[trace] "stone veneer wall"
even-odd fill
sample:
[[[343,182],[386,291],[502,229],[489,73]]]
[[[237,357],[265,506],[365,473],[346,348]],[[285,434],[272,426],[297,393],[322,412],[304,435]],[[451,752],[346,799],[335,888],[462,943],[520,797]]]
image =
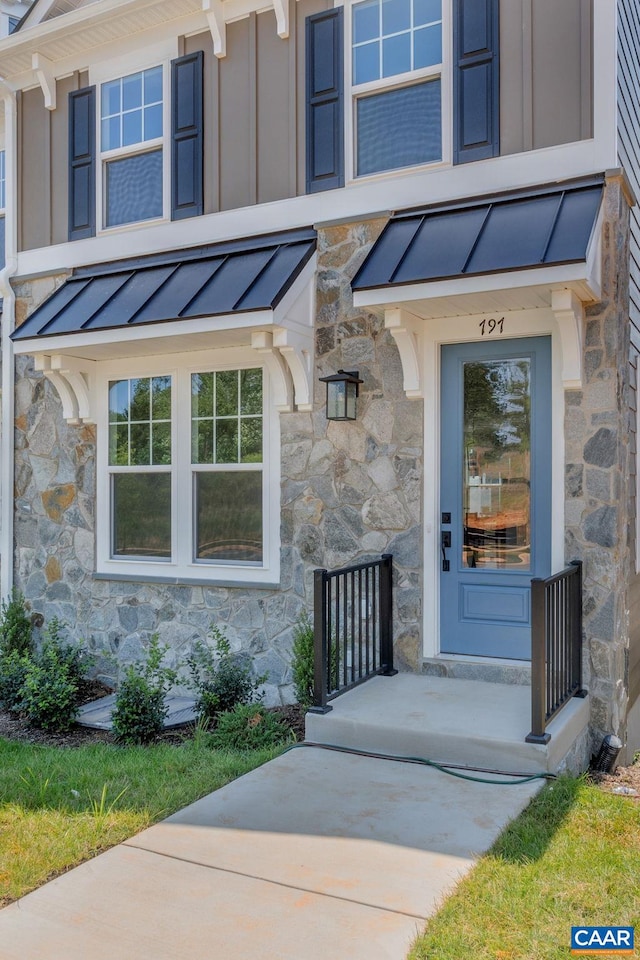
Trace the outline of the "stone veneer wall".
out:
[[[584,681],[590,692],[593,747],[597,747],[603,735],[612,732],[624,736],[628,693],[628,587],[632,574],[632,539],[628,535],[628,525],[635,522],[633,480],[629,466],[630,446],[629,352],[630,332],[628,297],[629,229],[629,207],[621,179],[612,179],[606,184],[602,260],[602,301],[587,307],[584,337],[584,363],[583,390],[565,393],[566,472],[565,477],[566,558],[584,560],[584,626],[585,646]]]
[[[95,426],[68,426],[62,418],[60,400],[49,382],[34,371],[32,358],[17,358],[15,456],[15,583],[46,622],[56,615],[67,624],[69,633],[97,653],[100,673],[115,678],[119,667],[139,658],[152,632],[170,646],[169,662],[181,666],[196,639],[205,637],[212,621],[225,629],[234,649],[252,655],[256,672],[268,676],[266,703],[292,700],[290,661],[293,626],[303,610],[312,610],[314,567],[335,567],[363,557],[393,552],[395,563],[396,649],[400,667],[417,670],[421,654],[421,576],[422,404],[404,398],[400,356],[378,317],[353,310],[349,282],[384,224],[383,220],[320,230],[316,335],[318,362],[314,412],[282,414],[282,569],[280,590],[140,583],[94,579]],[[326,423],[323,387],[317,377],[341,367],[358,369],[363,380],[356,423]],[[16,316],[19,323],[65,279],[61,276],[16,283]]]

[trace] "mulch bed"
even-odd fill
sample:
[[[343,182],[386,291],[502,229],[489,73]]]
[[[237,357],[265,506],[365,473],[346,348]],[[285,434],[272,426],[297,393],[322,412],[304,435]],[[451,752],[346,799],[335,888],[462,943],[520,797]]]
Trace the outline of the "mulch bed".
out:
[[[14,716],[0,709],[0,737],[7,740],[47,746],[64,747],[79,747],[99,743],[114,744],[115,739],[109,731],[92,729],[76,725],[67,733],[53,733],[31,727],[26,719]],[[275,713],[287,725],[292,729],[297,741],[304,741],[304,709],[295,704],[286,706],[268,708],[269,712]],[[85,681],[80,691],[79,706],[114,692],[97,681]],[[191,724],[183,727],[167,730],[153,742],[179,745],[190,739],[194,729]]]
[[[590,772],[590,780],[599,785],[607,792],[623,795],[635,801],[640,803],[640,763],[635,763],[626,767],[619,767],[611,774]]]

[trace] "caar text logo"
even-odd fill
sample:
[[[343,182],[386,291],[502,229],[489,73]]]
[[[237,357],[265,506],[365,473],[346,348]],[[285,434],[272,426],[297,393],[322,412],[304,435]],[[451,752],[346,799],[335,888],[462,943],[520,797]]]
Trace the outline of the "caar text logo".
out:
[[[571,932],[571,949],[573,954],[612,955],[610,954],[631,955],[634,950],[634,927],[602,926],[583,927],[573,926]]]

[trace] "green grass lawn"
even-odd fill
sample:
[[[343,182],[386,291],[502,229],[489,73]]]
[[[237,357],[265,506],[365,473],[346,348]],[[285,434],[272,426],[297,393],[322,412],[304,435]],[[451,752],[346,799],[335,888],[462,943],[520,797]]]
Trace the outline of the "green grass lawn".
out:
[[[61,873],[252,769],[276,755],[279,749],[242,753],[214,751],[197,738],[180,746],[118,747],[104,744],[86,747],[66,748],[36,746],[0,739],[0,907],[5,905]]]
[[[583,780],[563,778],[545,787],[524,812],[505,831],[431,921],[409,955],[410,960],[541,960],[570,957],[570,931],[572,925],[635,925],[637,942],[640,938],[640,802],[608,794]]]

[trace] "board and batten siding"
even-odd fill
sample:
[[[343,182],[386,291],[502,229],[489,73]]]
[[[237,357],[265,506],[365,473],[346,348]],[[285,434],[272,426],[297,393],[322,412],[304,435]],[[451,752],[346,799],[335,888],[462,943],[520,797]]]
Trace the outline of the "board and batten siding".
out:
[[[214,57],[211,35],[206,32],[181,39],[181,54],[204,51],[204,213],[209,213],[294,197],[305,193],[305,23],[307,16],[331,8],[332,0],[290,0],[290,37],[284,40],[277,36],[275,14],[270,10],[227,24],[227,56],[221,59]],[[506,155],[590,137],[592,127],[591,55],[592,25],[592,0],[500,0],[500,152]],[[68,92],[86,86],[89,78],[83,73],[57,82],[57,110],[47,112],[39,88],[23,92],[20,107],[20,250],[33,249],[67,241]],[[345,112],[351,108],[346,90]]]
[[[504,0],[500,0],[500,151],[502,155],[517,153],[590,138],[592,134],[593,95],[592,90],[592,0]]]
[[[305,193],[305,17],[330,7],[329,0],[290,0],[290,38],[283,40],[277,36],[275,15],[271,10],[227,24],[227,56],[219,60],[213,54],[210,34],[197,35],[185,39],[184,53],[202,49],[205,54],[205,214],[293,197]]]

